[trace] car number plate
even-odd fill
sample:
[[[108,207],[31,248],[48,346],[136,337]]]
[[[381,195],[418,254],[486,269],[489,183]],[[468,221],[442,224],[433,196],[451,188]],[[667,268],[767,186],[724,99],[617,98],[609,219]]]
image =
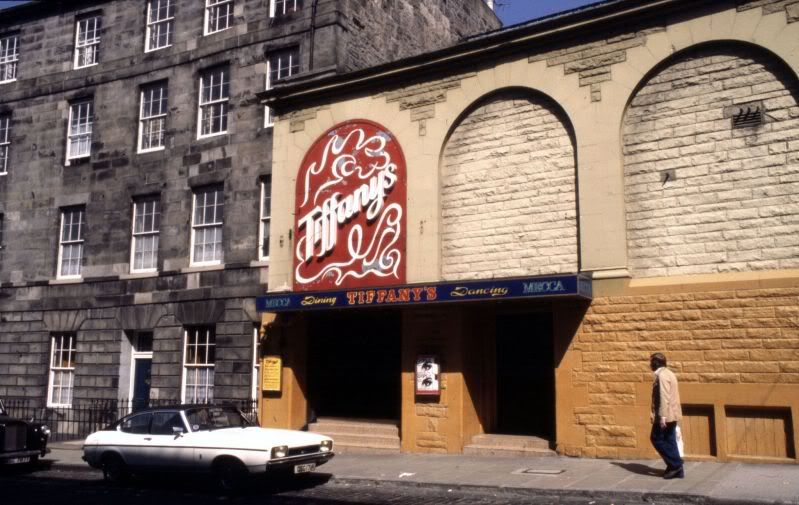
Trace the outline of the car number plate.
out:
[[[30,462],[30,457],[22,457],[18,458],[12,458],[6,461],[10,464],[15,464],[26,463]]]
[[[312,472],[315,469],[316,465],[315,463],[310,463],[308,464],[295,465],[294,468],[294,473],[296,474]]]

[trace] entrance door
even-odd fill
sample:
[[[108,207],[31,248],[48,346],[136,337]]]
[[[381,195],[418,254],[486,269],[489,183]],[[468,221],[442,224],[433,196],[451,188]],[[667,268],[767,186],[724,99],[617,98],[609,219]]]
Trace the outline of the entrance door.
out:
[[[153,355],[153,332],[132,332],[128,334],[132,344],[131,360],[132,359],[131,369],[130,396],[131,403],[130,407],[132,411],[140,410],[149,406],[150,396],[152,363]]]
[[[337,314],[314,314],[309,330],[308,389],[312,417],[335,417],[396,420],[400,419],[401,399],[400,388],[401,384],[400,351],[401,321],[399,313],[376,311],[357,311]]]
[[[149,405],[150,395],[151,380],[152,358],[146,359],[134,359],[134,369],[133,390],[132,405],[133,411],[141,410]]]
[[[497,426],[495,432],[501,434],[532,435],[552,440],[554,436],[555,414],[554,383],[554,359],[551,314],[513,314],[497,316],[496,329]]]

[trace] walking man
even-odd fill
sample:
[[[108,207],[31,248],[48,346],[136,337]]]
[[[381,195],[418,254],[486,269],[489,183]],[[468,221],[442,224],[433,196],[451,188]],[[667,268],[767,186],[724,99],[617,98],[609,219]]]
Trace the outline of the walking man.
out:
[[[650,356],[650,366],[654,374],[654,381],[652,393],[652,420],[651,441],[654,447],[663,459],[667,466],[663,475],[664,479],[684,478],[683,460],[680,456],[676,439],[676,432],[677,422],[681,420],[682,414],[677,379],[674,373],[666,367],[667,363],[665,355],[661,353],[655,353]]]

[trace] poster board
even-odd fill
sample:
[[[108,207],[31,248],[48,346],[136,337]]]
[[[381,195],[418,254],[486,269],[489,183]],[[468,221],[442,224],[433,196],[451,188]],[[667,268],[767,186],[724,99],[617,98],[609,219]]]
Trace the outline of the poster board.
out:
[[[262,364],[262,391],[269,392],[280,392],[282,388],[282,358],[279,356],[264,356]]]
[[[428,396],[440,395],[441,390],[440,383],[440,366],[438,357],[434,355],[419,355],[416,360],[415,373],[415,395]]]

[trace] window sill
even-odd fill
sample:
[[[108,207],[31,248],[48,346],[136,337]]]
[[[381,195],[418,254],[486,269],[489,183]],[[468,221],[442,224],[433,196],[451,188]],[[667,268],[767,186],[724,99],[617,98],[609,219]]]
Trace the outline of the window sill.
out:
[[[73,163],[75,164],[84,163],[90,160],[92,154],[88,154],[88,155],[77,157],[72,157],[67,159],[64,165],[68,167],[73,165]]]
[[[73,70],[79,70],[93,67],[99,65],[99,62],[91,64],[82,66],[75,66],[74,65]]]
[[[137,150],[137,154],[148,154],[152,153],[161,152],[165,150],[165,146],[160,147],[148,149],[141,149]]]
[[[78,277],[61,277],[54,279],[49,280],[48,283],[51,285],[70,284],[74,284],[83,282],[83,277],[82,276]]]
[[[254,260],[249,263],[250,268],[251,267],[268,267],[269,265],[269,259],[267,258],[263,258],[265,259]]]
[[[0,84],[5,84],[15,82],[18,80],[16,78],[8,80],[0,81]]]
[[[230,29],[234,26],[232,25],[222,29],[210,32],[204,30],[203,36],[208,36],[216,34],[221,33]]]
[[[126,274],[121,274],[118,276],[120,280],[133,279],[147,278],[154,277],[158,277],[160,273],[156,270],[152,270],[150,271],[130,272]]]
[[[170,44],[165,46],[154,48],[146,48],[144,52],[146,54],[155,52],[161,50],[166,49],[173,46]]]
[[[181,273],[193,273],[198,272],[213,271],[224,270],[224,264],[220,262],[220,263],[201,265],[193,265],[186,268],[180,270]]]
[[[224,131],[216,133],[202,135],[198,135],[197,140],[202,140],[217,137],[228,134],[227,130]]]

